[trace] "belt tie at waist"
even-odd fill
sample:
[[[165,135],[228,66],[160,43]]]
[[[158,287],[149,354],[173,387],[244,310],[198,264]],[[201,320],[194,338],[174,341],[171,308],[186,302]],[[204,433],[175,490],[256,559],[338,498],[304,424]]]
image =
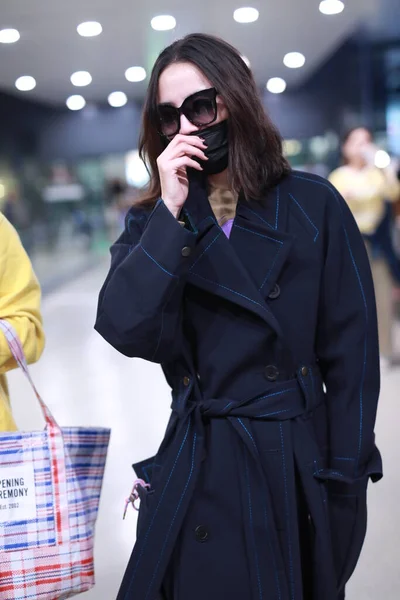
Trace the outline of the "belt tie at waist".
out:
[[[295,581],[302,573],[296,573],[296,564],[289,552],[289,573],[285,574],[284,561],[273,517],[270,489],[271,482],[267,482],[261,464],[256,443],[252,435],[250,424],[251,420],[261,420],[267,422],[280,422],[283,456],[285,456],[285,445],[293,449],[292,430],[296,418],[305,414],[316,407],[318,403],[315,390],[323,386],[320,380],[309,381],[299,373],[298,378],[274,385],[273,391],[263,396],[249,401],[237,402],[225,399],[211,399],[185,403],[173,402],[172,409],[179,417],[171,444],[161,471],[157,478],[157,486],[151,498],[151,510],[145,515],[139,536],[135,545],[116,600],[131,600],[136,597],[142,600],[154,600],[161,586],[175,544],[195,488],[205,448],[205,430],[204,423],[205,419],[226,418],[237,433],[239,469],[244,506],[250,506],[244,517],[246,522],[246,544],[252,570],[251,600],[297,600],[294,595]],[[260,565],[273,565],[275,574],[275,589],[269,588]],[[293,487],[294,476],[286,485]]]

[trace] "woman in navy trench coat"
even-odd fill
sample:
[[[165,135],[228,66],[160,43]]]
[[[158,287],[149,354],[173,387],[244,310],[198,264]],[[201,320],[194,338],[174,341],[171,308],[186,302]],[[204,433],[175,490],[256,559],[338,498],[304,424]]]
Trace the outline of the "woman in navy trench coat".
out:
[[[112,266],[100,294],[96,330],[121,353],[160,363],[172,391],[172,415],[157,456],[134,466],[138,476],[152,485],[139,488],[141,500],[137,540],[117,600],[337,600],[344,597],[344,588],[356,565],[365,536],[367,482],[381,478],[381,462],[373,434],[379,390],[379,362],[375,302],[368,259],[360,234],[345,201],[325,179],[290,170],[282,154],[279,136],[264,113],[251,73],[237,52],[222,40],[196,33],[174,43],[161,54],[153,70],[145,106],[141,148],[150,165],[152,177],[145,201],[129,210],[124,232],[112,248]],[[224,176],[238,196],[229,232],[217,222],[209,200],[209,183]]]

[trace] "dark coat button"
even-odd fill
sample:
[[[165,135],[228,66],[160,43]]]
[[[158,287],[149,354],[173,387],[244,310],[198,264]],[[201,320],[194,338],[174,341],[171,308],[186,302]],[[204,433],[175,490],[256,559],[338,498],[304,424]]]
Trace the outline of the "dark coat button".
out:
[[[281,292],[280,287],[276,282],[270,293],[268,297],[270,298],[268,299],[277,299],[280,295]]]
[[[198,526],[195,531],[195,536],[197,541],[201,543],[203,543],[208,540],[209,535],[208,531],[205,526]]]
[[[183,247],[182,250],[182,256],[185,257],[189,257],[191,253],[191,248],[189,247]]]
[[[276,366],[272,365],[270,365],[265,368],[265,374],[266,378],[270,381],[276,381],[279,375],[279,372]]]
[[[188,376],[184,376],[186,377],[183,377],[183,384],[186,388],[187,387],[190,385],[190,378]]]
[[[301,373],[303,377],[306,377],[308,375],[309,371],[308,367],[304,366],[303,366],[301,370]]]

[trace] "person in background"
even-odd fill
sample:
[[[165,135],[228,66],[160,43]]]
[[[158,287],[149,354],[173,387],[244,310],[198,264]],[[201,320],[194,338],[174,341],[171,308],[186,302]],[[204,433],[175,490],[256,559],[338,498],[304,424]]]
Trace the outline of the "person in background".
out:
[[[105,221],[108,232],[109,239],[115,239],[115,236],[118,236],[124,225],[124,219],[128,208],[126,207],[127,185],[123,180],[116,178],[108,183],[106,190],[106,198],[107,200],[105,210]]]
[[[342,150],[344,164],[330,174],[329,179],[347,201],[365,241],[369,255],[373,278],[377,305],[381,366],[385,367],[395,362],[393,344],[394,290],[393,281],[400,285],[400,265],[392,245],[392,217],[393,213],[391,203],[398,201],[400,197],[400,185],[395,168],[391,165],[384,169],[376,168],[375,159],[378,148],[374,145],[371,131],[364,127],[359,127],[349,131],[343,139]]]
[[[8,321],[16,331],[22,344],[28,363],[36,362],[40,357],[44,348],[45,340],[40,309],[41,291],[29,258],[21,243],[19,236],[14,228],[4,215],[0,213],[0,319]],[[9,431],[16,430],[16,425],[12,414],[6,377],[6,373],[17,366],[10,351],[4,335],[0,332],[0,431]]]
[[[168,46],[155,61],[145,103],[140,150],[152,172],[149,187],[127,215],[124,232],[113,246],[110,270],[99,296],[96,330],[121,353],[161,364],[172,393],[172,414],[157,456],[134,465],[138,478],[131,496],[141,496],[136,542],[119,591],[118,600],[291,600],[343,600],[345,586],[358,561],[366,530],[366,497],[368,480],[379,481],[383,472],[373,433],[379,392],[379,357],[373,285],[365,245],[349,208],[333,186],[319,176],[292,171],[283,155],[280,135],[265,112],[254,78],[238,51],[221,39],[194,33]],[[121,402],[135,402],[134,379]]]

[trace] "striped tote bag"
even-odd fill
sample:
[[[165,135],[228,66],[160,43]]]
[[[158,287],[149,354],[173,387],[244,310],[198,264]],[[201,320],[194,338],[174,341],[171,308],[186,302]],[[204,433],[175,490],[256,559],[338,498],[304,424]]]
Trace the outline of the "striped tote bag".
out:
[[[94,585],[94,569],[93,550],[94,532],[110,435],[110,430],[102,428],[60,428],[38,393],[31,379],[22,347],[16,333],[7,321],[0,320],[0,328],[4,334],[14,358],[28,379],[40,404],[46,423],[43,431],[0,433],[0,600],[62,600],[88,590]]]

